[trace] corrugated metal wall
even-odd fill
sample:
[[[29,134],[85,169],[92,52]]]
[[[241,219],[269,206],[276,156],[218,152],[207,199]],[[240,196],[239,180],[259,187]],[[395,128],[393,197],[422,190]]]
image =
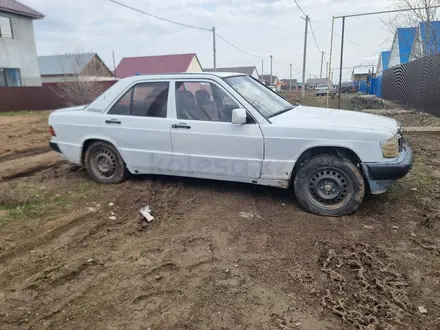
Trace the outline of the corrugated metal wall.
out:
[[[424,58],[394,67],[383,72],[382,91],[382,97],[386,99],[394,101],[406,106],[421,110],[436,115],[440,116],[440,54]]]
[[[49,83],[39,87],[0,87],[0,112],[18,111],[25,110],[51,110],[68,106],[68,104],[58,95],[60,94],[59,89],[62,84],[58,83]],[[100,81],[102,82],[95,82],[102,87],[102,91],[107,89],[115,83],[115,81]]]

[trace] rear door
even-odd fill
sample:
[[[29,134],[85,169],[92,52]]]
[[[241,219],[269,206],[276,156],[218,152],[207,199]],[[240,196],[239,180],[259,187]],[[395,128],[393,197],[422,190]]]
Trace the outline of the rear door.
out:
[[[242,107],[224,88],[213,81],[200,79],[175,81],[175,114],[176,118],[171,120],[171,134],[173,150],[173,169],[177,174],[228,180],[240,179],[252,179],[260,177],[263,157],[263,136],[259,126],[253,118],[248,114],[248,123],[240,125],[231,123],[233,109]]]
[[[155,81],[153,82],[144,82],[138,83],[130,88],[109,110],[103,117],[103,125],[105,133],[117,147],[129,170],[134,173],[149,173],[162,172],[168,168],[171,169],[172,150],[170,134],[170,120],[167,116],[169,107],[169,81]]]

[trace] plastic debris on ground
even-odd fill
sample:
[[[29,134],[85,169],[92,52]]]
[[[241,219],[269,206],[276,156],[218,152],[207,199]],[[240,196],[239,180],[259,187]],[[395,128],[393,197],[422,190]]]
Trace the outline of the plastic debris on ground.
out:
[[[140,212],[142,215],[147,221],[148,222],[150,222],[154,220],[154,218],[150,213],[151,211],[150,206],[146,206],[140,209]]]

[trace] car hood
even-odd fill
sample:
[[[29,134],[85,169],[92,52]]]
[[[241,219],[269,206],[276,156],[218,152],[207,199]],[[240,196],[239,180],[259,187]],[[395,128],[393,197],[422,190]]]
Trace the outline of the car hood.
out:
[[[330,126],[344,128],[342,127],[372,130],[378,130],[387,131],[393,134],[397,133],[398,126],[398,122],[394,119],[383,116],[376,115],[352,111],[303,106],[299,105],[293,109],[269,119],[274,124],[278,124],[286,126],[294,126],[310,124],[314,126],[318,125],[328,127]]]

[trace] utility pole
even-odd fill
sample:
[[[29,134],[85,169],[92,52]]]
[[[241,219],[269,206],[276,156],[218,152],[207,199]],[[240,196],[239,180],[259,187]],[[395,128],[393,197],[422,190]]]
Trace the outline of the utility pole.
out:
[[[291,93],[292,89],[292,64],[290,64],[290,77],[289,90]]]
[[[338,95],[338,109],[340,109],[341,101],[341,95],[340,90],[341,92],[342,77],[343,59],[344,42],[345,28],[345,17],[342,17],[342,26],[341,45],[340,66],[339,82]]]
[[[305,26],[304,45],[303,64],[302,79],[301,98],[304,98],[305,96],[305,89],[306,85],[305,85],[306,65],[306,61],[307,45],[307,41],[308,29],[309,19],[308,15],[306,15],[305,20]]]
[[[262,63],[261,76],[265,75],[264,74],[264,59],[262,59]]]
[[[328,78],[328,69],[329,71],[328,66],[329,64],[327,60],[326,63],[326,72],[325,70],[326,77],[324,78]]]
[[[272,86],[272,75],[273,61],[273,57],[274,56],[270,55],[270,79],[269,86]]]
[[[212,28],[213,36],[213,62],[214,72],[216,72],[216,36],[215,27]]]
[[[114,70],[113,73],[115,80],[117,80],[116,70],[115,59],[115,53],[116,52],[112,51],[113,63]]]
[[[322,51],[321,62],[320,74],[320,78],[322,78],[322,73],[323,65],[324,51]]]
[[[334,28],[335,17],[333,15],[332,21],[331,36],[330,49],[328,67],[328,88],[331,84],[331,77],[332,73],[331,69],[332,51],[333,44]],[[328,109],[329,107],[329,94],[331,93],[327,93],[326,99],[327,107]]]

